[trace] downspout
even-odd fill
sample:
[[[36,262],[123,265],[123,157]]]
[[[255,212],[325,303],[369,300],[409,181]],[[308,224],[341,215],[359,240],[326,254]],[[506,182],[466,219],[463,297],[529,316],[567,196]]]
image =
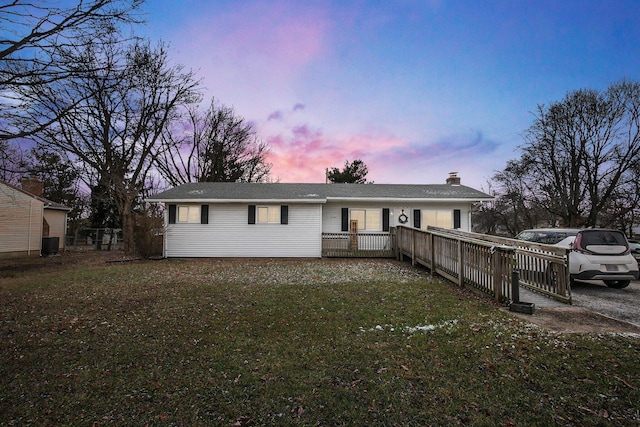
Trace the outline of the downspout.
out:
[[[166,208],[163,213],[164,232],[163,233],[163,258],[167,258],[167,249],[168,235],[167,237],[169,226],[169,216],[168,211]],[[167,206],[165,203],[165,207]]]
[[[66,251],[66,238],[68,230],[68,212],[65,212],[64,217],[64,225],[63,244],[63,251]]]
[[[31,198],[30,203],[29,223],[28,240],[28,255],[30,255],[31,249],[31,241],[32,235],[31,237],[32,231],[32,215],[33,205],[33,201]]]

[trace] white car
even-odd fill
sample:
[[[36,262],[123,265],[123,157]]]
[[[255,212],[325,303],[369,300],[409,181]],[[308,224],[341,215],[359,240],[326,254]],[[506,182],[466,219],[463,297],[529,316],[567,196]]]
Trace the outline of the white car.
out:
[[[640,241],[636,240],[630,240],[632,239],[628,240],[632,255],[635,257],[638,263],[640,269]]]
[[[636,260],[631,253],[625,234],[617,230],[603,229],[534,229],[521,232],[516,239],[562,247],[569,249],[569,271],[571,280],[602,280],[608,286],[612,288],[624,288],[628,286],[631,280],[637,280],[639,276],[639,268]]]

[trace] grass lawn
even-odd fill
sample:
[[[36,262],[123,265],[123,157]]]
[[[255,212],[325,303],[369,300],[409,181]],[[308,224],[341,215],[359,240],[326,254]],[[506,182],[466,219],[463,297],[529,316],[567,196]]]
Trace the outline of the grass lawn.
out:
[[[485,297],[431,277],[423,270],[389,260],[171,260],[121,263],[78,262],[69,254],[17,268],[0,268],[0,425],[381,425],[640,425],[640,337],[609,334],[554,334],[510,316]]]

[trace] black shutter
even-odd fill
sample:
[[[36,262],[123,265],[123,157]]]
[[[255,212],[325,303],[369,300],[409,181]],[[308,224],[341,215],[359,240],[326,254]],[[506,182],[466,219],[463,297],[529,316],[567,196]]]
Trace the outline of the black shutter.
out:
[[[174,204],[170,204],[169,206],[168,204],[169,212],[169,224],[175,224],[176,222],[176,216],[177,206]]]
[[[281,205],[281,224],[288,224],[288,206],[286,205]]]
[[[201,224],[208,224],[209,210],[209,205],[201,205]]]
[[[453,228],[456,229],[457,229],[461,228],[461,211],[458,209],[454,209],[453,212]]]
[[[390,210],[387,208],[383,208],[382,213],[382,231],[384,232],[388,232],[390,227]]]
[[[347,208],[342,208],[341,213],[342,211],[341,226],[341,231],[346,232],[344,231],[349,231],[349,209]]]
[[[419,229],[420,227],[421,229],[421,211],[418,209],[414,209],[413,211],[414,227]]]
[[[249,205],[248,208],[248,224],[255,224],[256,222],[256,206],[254,205]]]

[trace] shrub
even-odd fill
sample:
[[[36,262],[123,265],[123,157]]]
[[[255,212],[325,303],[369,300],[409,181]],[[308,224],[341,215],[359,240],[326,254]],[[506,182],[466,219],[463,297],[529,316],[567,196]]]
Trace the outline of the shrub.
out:
[[[147,212],[147,213],[136,214],[134,218],[135,223],[134,228],[134,234],[135,252],[140,256],[144,258],[148,258],[152,256],[161,255],[163,242],[162,235],[162,217],[160,214]]]

